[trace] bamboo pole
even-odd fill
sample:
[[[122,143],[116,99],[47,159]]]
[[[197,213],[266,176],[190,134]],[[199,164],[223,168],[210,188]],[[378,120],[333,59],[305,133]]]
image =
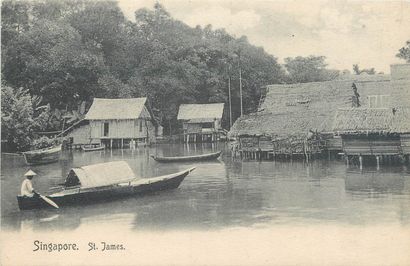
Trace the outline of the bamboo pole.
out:
[[[241,118],[243,115],[243,102],[242,85],[242,75],[241,66],[240,53],[239,56],[239,62],[238,60],[239,68],[239,77],[240,93],[240,100],[241,114]]]
[[[229,105],[229,113],[230,123],[230,128],[229,126],[230,130],[232,126],[232,109],[231,92],[231,78],[229,73],[228,84],[228,89]]]

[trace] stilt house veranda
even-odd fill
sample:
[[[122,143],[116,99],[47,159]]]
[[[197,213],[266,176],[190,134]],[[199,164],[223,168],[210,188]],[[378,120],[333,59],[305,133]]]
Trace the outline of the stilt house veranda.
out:
[[[352,107],[355,101],[352,86],[353,82],[360,93],[359,101],[361,106],[367,106],[381,95],[380,99],[388,101],[388,97],[384,97],[390,89],[390,77],[386,75],[371,75],[367,76],[356,76],[353,80],[352,78],[322,82],[316,82],[296,84],[276,85],[268,85],[262,93],[258,111],[240,118],[236,121],[229,133],[230,137],[238,138],[239,151],[259,151],[276,154],[297,154],[318,153],[323,150],[338,151],[342,150],[342,143],[340,135],[335,137],[332,126],[335,115],[338,109]]]
[[[93,102],[84,119],[65,131],[65,135],[71,139],[72,144],[77,145],[82,145],[92,143],[102,144],[108,147],[121,147],[128,146],[132,143],[142,143],[147,144],[152,142],[160,133],[160,126],[151,113],[147,98],[141,98],[117,99],[110,99],[94,98]]]
[[[202,142],[211,141],[213,142],[217,140],[222,132],[222,127],[221,123],[223,115],[224,107],[224,103],[213,103],[209,104],[184,104],[180,105],[177,119],[182,122],[183,127],[184,143],[193,142]]]

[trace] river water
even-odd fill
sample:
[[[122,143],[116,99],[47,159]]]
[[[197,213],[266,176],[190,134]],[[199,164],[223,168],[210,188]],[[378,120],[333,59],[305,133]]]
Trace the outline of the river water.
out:
[[[3,155],[1,159],[1,225],[3,230],[21,230],[28,228],[35,230],[73,230],[85,225],[97,226],[107,224],[120,226],[128,230],[154,229],[159,230],[186,229],[213,229],[237,227],[267,227],[278,224],[287,225],[324,224],[347,225],[410,225],[410,170],[405,166],[375,168],[370,166],[361,170],[354,166],[347,167],[342,160],[317,160],[307,164],[301,161],[243,161],[231,158],[227,144],[220,144],[179,145],[160,145],[148,148],[98,151],[85,153],[80,151],[64,152],[60,161],[52,164],[31,167],[39,175],[32,180],[36,190],[45,194],[54,186],[63,181],[71,167],[117,160],[127,161],[135,173],[143,178],[171,173],[195,166],[196,170],[186,177],[178,189],[143,196],[81,206],[63,207],[58,210],[52,209],[32,211],[19,211],[16,199],[24,174],[29,168],[22,157],[17,156]],[[189,163],[157,163],[149,155],[184,155],[205,153],[218,150],[225,151],[220,159],[211,162]]]

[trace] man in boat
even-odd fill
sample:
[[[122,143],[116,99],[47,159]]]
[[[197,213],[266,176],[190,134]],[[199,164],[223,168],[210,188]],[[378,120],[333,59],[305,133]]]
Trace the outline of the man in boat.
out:
[[[35,172],[30,169],[27,173],[24,174],[25,178],[21,186],[21,195],[27,197],[37,197],[39,196],[37,192],[33,189],[32,182],[32,178],[37,175]]]

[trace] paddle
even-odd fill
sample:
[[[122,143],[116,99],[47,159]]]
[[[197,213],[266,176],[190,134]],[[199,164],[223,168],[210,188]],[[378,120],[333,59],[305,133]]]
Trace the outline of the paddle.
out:
[[[41,198],[50,205],[58,209],[59,207],[55,202],[45,196],[38,194],[40,198]]]

